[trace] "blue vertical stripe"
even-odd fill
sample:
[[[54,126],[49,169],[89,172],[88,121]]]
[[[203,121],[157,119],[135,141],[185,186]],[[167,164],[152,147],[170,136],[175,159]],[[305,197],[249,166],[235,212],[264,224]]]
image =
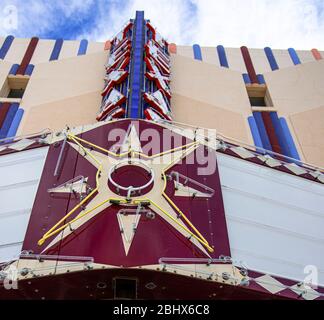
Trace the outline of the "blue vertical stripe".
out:
[[[202,61],[202,55],[200,46],[198,44],[194,44],[193,47],[194,59]]]
[[[19,104],[17,103],[12,103],[9,108],[6,116],[0,130],[0,139],[2,139],[6,137],[16,113],[19,107]]]
[[[294,142],[291,134],[287,123],[285,119],[286,118],[281,117],[279,120],[286,139],[289,150],[290,157],[300,160],[299,153],[298,155],[297,149]]]
[[[130,95],[130,110],[128,111],[130,118],[138,118],[142,116],[142,90],[144,82],[143,69],[143,62],[144,40],[145,33],[144,26],[144,11],[137,11],[136,14],[133,37],[133,44],[132,63],[131,72]]]
[[[301,64],[301,62],[297,54],[297,53],[294,48],[289,48],[288,51],[290,56],[292,60],[295,65]]]
[[[272,151],[272,149],[270,141],[265,127],[261,113],[262,112],[253,112],[253,115],[255,119],[258,129],[261,139],[264,150],[265,149]]]
[[[4,59],[11,46],[14,39],[15,38],[11,35],[10,35],[8,36],[7,36],[0,50],[0,59]]]
[[[55,42],[51,55],[49,61],[57,60],[61,51],[63,43],[63,39],[57,39]]]
[[[218,45],[217,47],[217,51],[219,59],[220,65],[223,67],[229,68],[228,60],[227,59],[225,50],[223,46],[222,45]]]
[[[79,48],[78,51],[78,55],[77,53],[78,57],[80,55],[85,55],[87,50],[88,45],[88,41],[86,39],[82,39],[80,42]]]
[[[279,119],[277,113],[278,112],[270,112],[270,116],[276,135],[281,149],[284,155],[289,156],[287,157],[292,157],[286,138]]]
[[[19,64],[13,64],[9,72],[10,75],[16,75],[17,71],[19,67]]]
[[[258,147],[263,148],[263,146],[260,134],[255,120],[253,116],[249,116],[248,119],[249,124],[252,135],[254,142],[255,146]]]
[[[13,137],[15,136],[22,118],[23,117],[24,111],[23,109],[19,108],[17,111],[11,124],[9,130],[7,134],[7,137]]]
[[[268,60],[271,68],[273,70],[271,71],[278,70],[279,68],[279,67],[274,56],[271,48],[267,47],[265,47],[264,50]]]
[[[243,79],[246,85],[247,84],[251,84],[251,82],[250,78],[248,74],[244,73],[245,74],[242,74]]]
[[[257,77],[259,84],[265,84],[265,80],[263,75],[262,74],[258,74]]]
[[[25,71],[25,75],[31,76],[30,75],[32,74],[34,67],[34,65],[33,64],[29,64],[26,69]]]

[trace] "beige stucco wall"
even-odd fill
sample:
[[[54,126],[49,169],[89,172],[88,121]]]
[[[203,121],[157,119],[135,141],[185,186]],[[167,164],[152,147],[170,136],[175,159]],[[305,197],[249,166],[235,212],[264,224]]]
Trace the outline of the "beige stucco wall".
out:
[[[102,52],[104,49],[104,47],[105,43],[103,42],[88,42],[88,46],[86,55],[87,54],[89,54],[98,52]]]
[[[202,57],[203,62],[213,64],[219,66],[220,66],[219,60],[217,52],[216,47],[203,47],[202,49],[201,47]]]
[[[302,151],[306,162],[314,164],[324,168],[324,104],[323,106],[307,111],[291,115],[289,117],[291,121],[294,131],[299,143],[302,147]]]
[[[39,39],[37,46],[31,60],[30,64],[36,64],[45,62],[50,60],[49,59],[55,43],[55,40]],[[14,38],[11,46],[4,60],[14,63],[20,63],[24,55],[30,41],[29,39]],[[58,59],[64,59],[73,57],[77,56],[78,49],[80,44],[80,40],[76,40],[72,41],[68,40],[64,40],[60,54]],[[86,54],[89,54],[104,51],[104,42],[89,42]],[[0,47],[1,47],[6,37],[0,37]]]
[[[178,55],[172,55],[171,60],[172,69],[171,88],[173,94],[172,99],[172,107],[175,121],[199,125],[208,128],[216,129],[223,134],[237,139],[247,143],[252,143],[251,135],[248,128],[247,117],[251,114],[249,102],[241,74],[237,72]]]
[[[55,40],[39,40],[31,60],[30,63],[35,65],[36,64],[48,61],[51,55],[53,48],[55,44]],[[18,61],[19,63],[22,61]]]
[[[194,57],[193,53],[193,49],[192,46],[177,46],[177,55],[188,57],[193,59]]]
[[[6,55],[5,60],[14,63],[20,63],[24,55],[30,41],[30,39],[23,39],[15,38],[12,43]]]
[[[271,68],[265,53],[263,49],[249,49],[249,51],[251,58],[253,62],[254,67],[257,74],[262,74],[266,72],[270,72],[271,70]]]
[[[305,111],[314,108],[318,107],[324,104],[324,60],[316,61],[298,65],[291,68],[282,69],[264,74],[265,79],[273,102],[275,107],[279,109],[282,114],[292,114]]]
[[[200,101],[210,104],[219,106],[226,109],[244,114],[249,114],[250,110],[250,105],[243,80],[240,73],[231,70],[188,58],[176,55],[172,55],[171,62],[172,77],[171,78],[171,88],[172,92]]]
[[[54,131],[58,131],[62,129],[66,126],[73,127],[87,124],[91,124],[96,122],[95,118],[99,110],[100,96],[98,91],[94,91],[76,96],[38,105],[31,107],[25,115],[24,120],[19,130],[19,134],[24,134],[35,133],[47,128],[49,128]]]
[[[30,81],[28,85],[21,103],[21,107],[26,111],[19,129],[18,134],[26,134],[40,131],[44,128],[48,127],[54,130],[62,128],[67,124],[71,126],[96,122],[95,116],[99,109],[101,98],[100,93],[103,87],[104,67],[107,57],[107,52],[103,52],[79,56],[72,58],[44,63],[36,65]]]
[[[103,87],[104,65],[107,60],[108,52],[104,50],[104,43],[89,42],[87,54],[83,56],[77,56],[80,41],[64,41],[58,61],[48,62],[55,41],[40,39],[31,62],[36,65],[20,106],[26,111],[17,134],[25,134],[39,131],[47,127],[57,131],[67,124],[71,126],[94,123],[101,99],[100,93]],[[193,46],[177,46],[177,54],[171,56],[171,71],[172,108],[176,121],[216,129],[223,134],[253,145],[253,141],[246,117],[251,116],[251,109],[241,73],[247,73],[240,48],[225,48],[230,69],[219,67],[219,62],[216,47],[201,47],[203,61],[193,60]],[[287,49],[281,50],[272,50],[281,70],[272,72],[263,49],[249,49],[256,72],[264,74],[270,95],[278,114],[285,117],[299,152],[303,160],[319,165],[324,166],[323,118],[324,98],[324,60],[315,61],[310,50],[296,51],[303,64],[294,66]],[[12,64],[20,62],[31,39],[15,39],[4,61],[0,61],[0,83],[3,84]],[[0,42],[1,47],[5,38],[1,37]]]
[[[11,63],[6,61],[0,60],[0,91],[7,77],[9,72],[12,65]]]
[[[260,74],[271,71],[271,68],[263,48],[249,48],[249,51],[256,73]],[[230,69],[238,71],[242,73],[247,73],[246,69],[240,48],[231,48],[227,47],[225,50]],[[280,69],[286,68],[294,66],[289,54],[288,49],[273,49],[272,51]],[[201,46],[202,57],[203,61],[209,63],[219,65],[219,61],[217,51],[216,49],[217,45],[211,47],[205,47]],[[296,50],[297,54],[299,57],[302,63],[306,63],[311,62],[315,60],[311,51],[312,50]],[[193,50],[192,46],[177,46],[177,54],[183,56],[194,58],[193,54]],[[324,59],[324,52],[320,50],[320,52]]]
[[[242,55],[241,50],[238,48],[225,48],[225,51],[230,69],[233,70],[238,71],[242,73],[247,73],[244,61]]]
[[[290,126],[292,134],[299,152],[304,161],[315,164],[320,166],[324,166],[324,141],[323,137],[324,125],[324,64],[324,60],[320,60],[306,63],[289,68],[283,69],[265,74],[265,78],[268,86],[269,92],[275,108],[277,108],[279,116],[284,116]]]
[[[313,55],[311,51],[309,50],[305,51],[307,50],[303,50],[301,51],[297,51],[298,56],[301,62],[301,63],[305,63],[314,61],[316,60]]]
[[[242,114],[224,109],[216,106],[199,101],[174,93],[173,92],[172,101],[172,107],[174,120],[191,125],[195,125],[206,128],[214,129],[219,133],[228,137],[247,143],[252,144],[247,123],[247,119]]]

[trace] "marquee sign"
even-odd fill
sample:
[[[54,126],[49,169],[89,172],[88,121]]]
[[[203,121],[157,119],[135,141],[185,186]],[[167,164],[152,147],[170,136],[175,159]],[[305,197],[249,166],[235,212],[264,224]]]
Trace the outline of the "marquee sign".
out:
[[[171,94],[170,87],[170,59],[168,49],[168,43],[160,35],[151,24],[149,20],[144,20],[144,16],[137,14],[136,18],[130,21],[116,37],[112,41],[106,68],[105,84],[102,93],[103,98],[99,114],[97,116],[98,121],[127,117],[132,118],[142,118],[150,120],[159,120],[161,119],[172,120],[172,115],[170,105]]]

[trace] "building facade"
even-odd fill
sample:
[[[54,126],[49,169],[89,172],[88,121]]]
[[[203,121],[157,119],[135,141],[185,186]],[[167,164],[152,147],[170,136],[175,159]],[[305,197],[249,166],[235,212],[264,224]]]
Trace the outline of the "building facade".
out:
[[[142,12],[137,12],[135,18],[128,21],[114,38],[104,43],[99,42],[31,39],[19,39],[9,36],[0,39],[0,196],[0,234],[1,298],[57,299],[166,298],[237,299],[323,299],[324,289],[324,230],[324,140],[324,52],[316,50],[302,51],[291,48],[286,50],[238,48],[188,46],[170,43],[162,37]],[[7,288],[15,280],[17,288]],[[49,291],[52,282],[58,289]],[[16,275],[9,282],[12,269]]]

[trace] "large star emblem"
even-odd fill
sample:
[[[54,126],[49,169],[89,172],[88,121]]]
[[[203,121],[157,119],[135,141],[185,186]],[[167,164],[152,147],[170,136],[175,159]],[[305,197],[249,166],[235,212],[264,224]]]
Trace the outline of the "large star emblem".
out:
[[[122,207],[117,217],[126,255],[130,249],[132,240],[136,235],[136,229],[138,225],[138,216],[143,213],[147,214],[152,213],[157,214],[208,257],[210,257],[209,253],[214,251],[205,238],[182,211],[175,204],[165,192],[168,177],[165,172],[192,153],[198,146],[198,142],[191,142],[182,146],[149,156],[142,151],[140,142],[135,126],[131,124],[119,153],[112,152],[72,134],[67,134],[67,140],[70,146],[76,150],[81,156],[97,168],[96,179],[96,187],[88,192],[85,197],[81,197],[79,203],[59,221],[43,235],[37,243],[41,246],[48,238],[54,238],[43,251],[47,250],[69,235],[105,209],[116,204]],[[126,166],[131,173],[132,169],[140,170],[147,176],[147,180],[141,185],[125,185],[116,180],[116,174]],[[51,192],[73,192],[85,190],[84,185],[88,179],[84,177],[80,184],[79,180],[67,183],[64,188],[51,189]],[[184,186],[178,179],[175,183],[178,195],[183,196],[185,192],[202,197],[210,197],[208,193],[199,192],[193,187]],[[132,215],[130,208],[136,208]]]

